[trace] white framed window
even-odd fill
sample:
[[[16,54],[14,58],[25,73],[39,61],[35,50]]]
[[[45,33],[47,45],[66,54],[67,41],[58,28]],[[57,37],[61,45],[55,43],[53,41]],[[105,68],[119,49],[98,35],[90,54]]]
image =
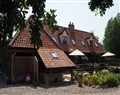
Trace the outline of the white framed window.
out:
[[[73,45],[77,44],[76,43],[74,39],[71,40]]]
[[[50,52],[50,54],[51,54],[53,58],[58,58],[58,55],[54,52]]]

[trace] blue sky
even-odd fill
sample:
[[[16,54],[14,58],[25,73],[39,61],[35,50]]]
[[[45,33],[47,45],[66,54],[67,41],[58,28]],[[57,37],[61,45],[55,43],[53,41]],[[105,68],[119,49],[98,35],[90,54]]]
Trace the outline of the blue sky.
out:
[[[68,27],[69,22],[73,22],[75,26],[76,29],[82,30],[90,32],[93,31],[95,35],[99,37],[99,41],[101,42],[104,36],[105,27],[106,27],[108,21],[111,17],[115,17],[116,16],[119,11],[120,13],[120,0],[113,0],[114,2],[114,6],[109,9],[107,9],[106,13],[103,17],[99,16],[100,15],[95,16],[95,13],[90,11],[88,4],[88,1],[90,0],[46,0],[46,10],[49,11],[50,9],[54,9],[58,10],[56,12],[58,25]]]
[[[105,29],[106,26],[108,21],[111,17],[115,17],[116,16],[119,11],[120,13],[120,0],[113,0],[114,2],[114,6],[109,9],[107,9],[106,13],[103,17],[99,16],[100,15],[95,16],[95,13],[90,11],[88,4],[88,1],[90,0],[46,0],[46,11],[49,11],[50,9],[54,9],[58,10],[56,12],[57,17],[56,17],[58,24],[58,25],[68,27],[69,22],[73,22],[75,26],[75,29],[82,30],[90,32],[92,32],[90,31],[94,32],[94,35],[99,37],[99,41],[101,42],[103,40]]]

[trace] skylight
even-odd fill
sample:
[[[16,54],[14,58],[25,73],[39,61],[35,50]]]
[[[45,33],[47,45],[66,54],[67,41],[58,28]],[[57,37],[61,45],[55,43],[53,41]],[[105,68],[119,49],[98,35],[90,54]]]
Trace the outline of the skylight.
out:
[[[72,39],[72,44],[75,45],[76,43],[74,39]]]
[[[58,58],[57,54],[54,52],[50,52],[53,58]]]
[[[83,40],[80,40],[82,45],[85,46],[85,44]]]
[[[95,46],[98,47],[98,45],[95,41]]]
[[[56,40],[55,36],[50,37],[54,40],[55,43],[56,41]]]

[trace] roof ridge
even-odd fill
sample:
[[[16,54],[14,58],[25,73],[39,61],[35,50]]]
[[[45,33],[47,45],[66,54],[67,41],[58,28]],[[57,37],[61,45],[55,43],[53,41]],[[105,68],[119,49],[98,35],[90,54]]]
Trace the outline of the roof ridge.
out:
[[[76,31],[88,33],[90,33],[90,32],[82,30],[77,29],[73,29]],[[70,29],[68,27],[57,25],[57,26],[61,28]]]

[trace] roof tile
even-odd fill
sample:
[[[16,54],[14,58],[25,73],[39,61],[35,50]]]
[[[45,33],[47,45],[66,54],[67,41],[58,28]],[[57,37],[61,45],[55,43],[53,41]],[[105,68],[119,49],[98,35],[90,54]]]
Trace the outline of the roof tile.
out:
[[[102,46],[98,41],[94,35],[88,32],[79,30],[75,30],[73,33],[73,31],[69,31],[69,28],[58,26],[59,30],[54,32],[54,34],[52,34],[52,32],[50,28],[46,25],[45,27],[44,25],[44,29],[48,32],[50,36],[54,36],[53,35],[56,37],[57,43],[57,45],[58,43],[61,48],[62,46],[63,51],[69,51],[70,52],[72,50],[78,49],[83,52],[85,53],[96,52],[100,53],[104,53],[104,50]],[[68,37],[67,41],[68,39],[68,44],[66,45],[61,43],[60,38],[59,40],[59,35],[61,35],[62,34],[64,30],[68,32]],[[91,36],[95,39],[94,40],[98,45],[98,46],[97,48],[94,44],[94,47],[90,47],[87,42],[86,39],[88,39],[91,35],[93,35]],[[77,44],[73,45],[71,40],[74,39],[76,42],[76,43]],[[83,40],[85,44],[85,46],[82,45],[80,41],[81,40]]]

